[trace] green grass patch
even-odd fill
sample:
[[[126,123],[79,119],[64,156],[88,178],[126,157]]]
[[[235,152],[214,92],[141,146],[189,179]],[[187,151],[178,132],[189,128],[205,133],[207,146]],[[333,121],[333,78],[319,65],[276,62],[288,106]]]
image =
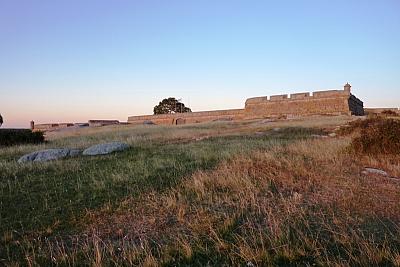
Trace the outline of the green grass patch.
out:
[[[239,154],[247,153],[256,149],[267,149],[275,145],[282,145],[297,140],[309,137],[312,133],[319,133],[319,130],[299,128],[293,129],[289,128],[271,132],[264,136],[239,136],[213,137],[201,141],[181,143],[149,142],[135,145],[130,149],[124,152],[105,156],[71,158],[66,160],[42,163],[22,164],[17,164],[16,161],[24,149],[11,151],[0,156],[0,165],[3,169],[0,173],[0,234],[1,240],[0,246],[8,248],[0,250],[0,258],[17,260],[22,254],[21,247],[11,242],[6,238],[9,233],[14,233],[14,241],[22,238],[48,238],[73,234],[80,231],[78,221],[89,210],[94,210],[106,205],[117,205],[124,197],[138,197],[142,194],[151,191],[161,192],[175,186],[180,183],[182,179],[197,170],[205,170],[213,168],[220,162]],[[88,135],[88,139],[94,138]]]

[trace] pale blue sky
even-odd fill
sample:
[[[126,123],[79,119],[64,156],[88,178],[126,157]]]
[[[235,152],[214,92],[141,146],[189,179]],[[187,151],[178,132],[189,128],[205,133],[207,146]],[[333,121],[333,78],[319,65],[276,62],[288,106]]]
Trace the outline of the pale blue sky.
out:
[[[38,123],[64,121],[79,122],[97,118],[126,120],[129,115],[151,114],[153,106],[165,97],[173,96],[181,99],[195,111],[213,109],[242,108],[247,97],[341,88],[348,80],[353,86],[353,93],[363,100],[366,106],[400,106],[400,0],[366,1],[289,0],[281,1],[222,0],[218,1],[147,1],[42,0],[0,0],[0,112],[6,121],[5,127],[28,126],[31,119]]]

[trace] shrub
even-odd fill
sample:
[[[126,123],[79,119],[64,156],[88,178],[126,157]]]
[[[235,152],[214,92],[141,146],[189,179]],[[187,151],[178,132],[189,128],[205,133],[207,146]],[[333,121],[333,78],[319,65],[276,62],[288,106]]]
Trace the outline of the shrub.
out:
[[[394,111],[390,110],[383,110],[381,114],[385,116],[391,116],[396,117],[400,115]]]
[[[375,116],[364,120],[363,119],[359,119],[351,122],[346,125],[347,126],[342,127],[338,130],[338,134],[342,136],[344,136],[349,135],[354,133],[358,133],[373,125],[379,124],[382,120],[382,118],[380,117]]]
[[[351,144],[351,148],[354,152],[358,153],[367,154],[400,154],[400,121],[393,119],[375,118],[377,119],[370,119],[355,123],[356,126],[353,125],[354,129],[359,129],[359,135],[353,138]]]
[[[8,146],[22,144],[35,144],[44,142],[44,137],[43,132],[37,131],[39,132],[32,132],[32,130],[26,129],[0,129],[0,146]]]

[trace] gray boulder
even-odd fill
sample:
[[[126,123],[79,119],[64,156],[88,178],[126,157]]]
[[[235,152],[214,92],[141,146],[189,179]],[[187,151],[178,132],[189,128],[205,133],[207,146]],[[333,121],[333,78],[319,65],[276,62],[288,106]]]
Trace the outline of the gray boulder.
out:
[[[81,151],[77,149],[69,149],[66,148],[62,149],[49,149],[30,153],[23,156],[18,160],[18,163],[33,162],[43,162],[47,161],[60,159],[68,157],[71,157],[79,155]]]
[[[110,142],[112,143],[107,143],[95,145],[88,148],[83,151],[83,155],[103,155],[113,153],[111,152],[121,151],[125,150],[129,148],[129,145],[121,142]]]

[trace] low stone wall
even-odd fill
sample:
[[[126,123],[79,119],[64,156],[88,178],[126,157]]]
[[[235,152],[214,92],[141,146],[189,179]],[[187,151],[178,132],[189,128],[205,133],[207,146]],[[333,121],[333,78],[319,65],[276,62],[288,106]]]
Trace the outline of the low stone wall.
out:
[[[168,114],[152,115],[132,116],[128,118],[128,123],[133,124],[144,124],[148,123],[161,124],[168,124],[173,125],[189,123],[197,123],[210,121],[227,120],[238,120],[243,119],[243,109],[233,109],[231,110],[224,110],[206,111],[196,112],[180,113]]]
[[[49,131],[54,130],[61,129],[69,127],[74,126],[74,123],[50,123],[46,124],[34,124],[34,128],[33,131]]]
[[[90,127],[98,127],[110,125],[117,125],[121,123],[117,120],[89,120],[88,122]]]

